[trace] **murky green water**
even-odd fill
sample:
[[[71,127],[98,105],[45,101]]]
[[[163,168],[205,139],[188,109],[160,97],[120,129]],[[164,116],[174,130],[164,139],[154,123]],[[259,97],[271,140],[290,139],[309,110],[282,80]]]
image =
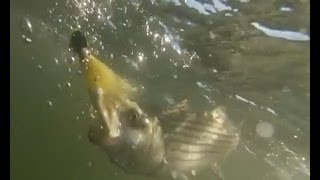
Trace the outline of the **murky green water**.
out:
[[[110,1],[71,0],[47,1],[29,1],[11,0],[10,35],[10,149],[10,172],[12,180],[45,179],[67,179],[71,180],[94,179],[147,179],[147,177],[125,174],[122,170],[110,163],[106,154],[88,142],[87,137],[89,100],[82,80],[78,73],[79,65],[68,50],[69,37],[73,29],[80,28],[86,32],[92,46],[106,63],[110,64],[116,71],[139,86],[145,87],[139,102],[150,113],[156,115],[171,103],[178,102],[186,98],[190,100],[192,108],[199,110],[209,109],[217,105],[224,105],[233,121],[241,127],[241,136],[240,145],[223,163],[222,170],[226,180],[255,180],[259,179],[300,180],[310,179],[310,43],[308,34],[310,25],[309,8],[309,0],[291,1],[282,0],[274,1],[253,0],[205,1],[171,1],[167,0],[157,1],[124,0]],[[27,18],[32,26],[32,33],[28,34],[21,26],[28,22],[22,18]],[[31,43],[25,42],[30,37]]]

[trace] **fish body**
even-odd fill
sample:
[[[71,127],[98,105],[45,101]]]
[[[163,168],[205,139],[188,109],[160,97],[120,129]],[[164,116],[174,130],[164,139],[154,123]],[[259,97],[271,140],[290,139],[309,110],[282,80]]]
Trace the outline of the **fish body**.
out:
[[[191,109],[189,108],[187,99],[183,101],[165,111],[161,117],[160,115],[160,121],[163,129],[165,146],[166,146],[164,160],[172,176],[181,176],[181,179],[185,179],[187,174],[194,176],[199,171],[210,169],[215,171],[219,171],[218,164],[231,152],[237,147],[239,140],[239,133],[228,118],[224,107],[220,106],[217,107],[211,111],[205,112],[201,114],[193,113]]]

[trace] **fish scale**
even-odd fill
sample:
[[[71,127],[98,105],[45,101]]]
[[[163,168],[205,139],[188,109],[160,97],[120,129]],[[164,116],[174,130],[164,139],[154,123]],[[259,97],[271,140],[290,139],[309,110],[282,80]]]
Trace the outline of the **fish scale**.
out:
[[[194,114],[184,114],[184,112],[188,111],[188,108],[181,112],[177,111],[170,115],[168,115],[166,120],[162,123],[164,128],[166,149],[166,153],[165,158],[167,163],[172,167],[170,168],[182,171],[188,171],[201,169],[204,167],[209,167],[223,158],[238,145],[239,137],[238,133],[230,123],[226,116],[224,111],[218,106],[211,114],[211,116],[207,114],[201,116]],[[185,119],[183,121],[179,118]]]

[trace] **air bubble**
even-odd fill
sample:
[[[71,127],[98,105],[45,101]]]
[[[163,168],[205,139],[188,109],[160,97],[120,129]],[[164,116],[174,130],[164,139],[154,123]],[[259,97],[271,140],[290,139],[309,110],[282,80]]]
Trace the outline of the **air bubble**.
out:
[[[194,170],[192,170],[191,173],[194,177],[196,175],[196,171]]]
[[[261,137],[265,138],[269,138],[273,136],[274,132],[274,128],[272,124],[268,122],[261,122],[257,124],[256,129],[256,133]]]
[[[69,82],[67,82],[67,86],[70,88],[71,87],[71,83]]]
[[[75,57],[71,57],[69,60],[70,65],[71,64],[74,64],[75,62]]]
[[[47,103],[49,107],[52,107],[53,105],[52,101],[48,100],[47,99]]]
[[[23,42],[30,43],[32,42],[32,39],[28,37],[27,37],[24,35],[22,35],[22,39],[25,41]]]
[[[174,179],[178,179],[177,178],[178,175],[176,171],[172,171],[171,173],[171,177]]]
[[[55,63],[56,63],[58,66],[59,62],[57,58],[54,58]]]
[[[24,31],[22,32],[29,34],[27,35],[31,35],[33,31],[32,25],[30,21],[27,17],[24,17],[22,20],[21,25],[21,29]]]

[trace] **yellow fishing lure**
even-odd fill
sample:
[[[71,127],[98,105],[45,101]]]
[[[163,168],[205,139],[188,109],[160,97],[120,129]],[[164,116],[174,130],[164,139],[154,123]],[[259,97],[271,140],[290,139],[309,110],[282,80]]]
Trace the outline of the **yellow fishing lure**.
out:
[[[92,54],[88,54],[85,58],[81,60],[81,68],[87,85],[90,90],[95,90],[99,88],[103,90],[105,96],[111,97],[114,98],[127,98],[131,97],[136,90],[128,81],[122,78],[111,70],[107,65],[102,62]]]

